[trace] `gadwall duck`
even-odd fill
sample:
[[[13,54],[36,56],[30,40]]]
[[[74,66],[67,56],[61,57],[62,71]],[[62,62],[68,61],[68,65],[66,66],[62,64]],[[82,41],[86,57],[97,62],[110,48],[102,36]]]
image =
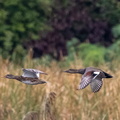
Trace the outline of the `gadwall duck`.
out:
[[[92,90],[92,92],[98,92],[101,88],[103,83],[102,79],[105,78],[111,78],[113,77],[109,74],[105,72],[100,69],[99,69],[92,67],[88,67],[84,69],[70,69],[63,72],[72,73],[77,73],[82,74],[82,78],[79,86],[78,89],[83,89],[89,85],[89,83]]]
[[[44,74],[47,75],[47,73],[34,69],[24,69],[23,67],[22,71],[23,69],[23,74],[20,76],[15,76],[11,74],[7,74],[5,77],[5,78],[14,79],[15,79],[26,84],[30,85],[34,85],[48,83],[46,81],[39,79],[40,74]]]

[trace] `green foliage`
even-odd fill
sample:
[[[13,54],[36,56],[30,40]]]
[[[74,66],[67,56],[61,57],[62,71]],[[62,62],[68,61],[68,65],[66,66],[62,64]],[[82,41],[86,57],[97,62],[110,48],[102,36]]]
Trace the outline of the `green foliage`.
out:
[[[24,58],[24,56],[26,53],[25,49],[20,45],[16,45],[18,46],[14,49],[13,55],[12,53],[12,58],[13,62],[17,63],[21,63],[21,62]]]
[[[67,47],[68,55],[67,60],[69,61],[73,61],[75,56],[76,56],[77,48],[76,46],[79,44],[79,40],[77,38],[73,38],[73,39],[67,42]]]
[[[67,46],[68,55],[65,57],[64,58],[64,59],[58,62],[59,66],[63,68],[66,67],[71,66],[69,65],[73,63],[73,65],[75,61],[77,56],[76,52],[77,50],[76,45],[80,44],[79,43],[79,40],[76,38],[71,39],[73,40],[68,41],[66,46]]]
[[[23,47],[22,47],[25,41],[32,39],[38,39],[39,37],[38,32],[41,31],[45,30],[49,28],[46,24],[47,20],[47,18],[49,15],[51,11],[51,7],[52,1],[50,0],[42,1],[44,0],[27,0],[29,1],[21,0],[2,0],[4,1],[0,1],[0,54],[5,58],[9,57],[8,56],[8,55],[13,53],[13,51],[17,53],[14,53],[13,58],[13,60],[18,53],[18,49],[21,49],[21,55],[19,57],[23,56],[26,53]],[[45,9],[46,8],[48,9]],[[21,45],[21,48],[20,47]]]
[[[114,24],[119,23],[120,15],[120,4],[119,0],[99,0],[96,5],[99,9],[100,7],[101,14],[97,15],[100,17],[104,19],[109,21],[109,23],[113,24],[111,25],[116,25]]]
[[[115,25],[112,29],[113,34],[116,39],[120,38],[120,24],[116,24],[118,25]]]
[[[80,59],[82,59],[85,66],[87,66],[92,65],[97,66],[104,63],[105,61],[104,57],[106,52],[106,49],[104,47],[100,46],[87,43],[84,43],[80,44],[78,40],[78,39],[75,38],[73,39],[67,43],[68,55],[66,58],[66,60],[69,64],[70,62],[75,60],[75,58]]]
[[[0,3],[0,55],[1,55],[5,58],[9,58],[14,61],[18,62],[24,59],[24,57],[27,53],[23,46],[25,42],[31,40],[31,39],[36,40],[41,37],[39,34],[40,31],[46,30],[50,28],[50,25],[47,24],[49,20],[53,20],[53,15],[55,14],[57,9],[55,11],[55,8],[65,8],[66,10],[65,14],[62,14],[65,12],[58,12],[58,16],[54,16],[56,18],[55,19],[51,25],[52,26],[56,28],[60,26],[65,26],[65,31],[66,29],[66,25],[68,25],[67,28],[69,32],[69,30],[70,24],[65,24],[71,19],[68,18],[73,18],[79,20],[79,19],[85,22],[84,24],[89,22],[92,24],[88,25],[89,24],[85,25],[85,29],[86,27],[87,26],[91,26],[96,30],[93,26],[97,26],[98,23],[98,25],[99,30],[102,26],[107,32],[107,28],[103,26],[107,26],[101,23],[100,28],[99,26],[99,22],[94,25],[90,20],[94,20],[96,19],[99,21],[104,20],[109,22],[112,26],[115,25],[112,30],[114,36],[118,39],[120,38],[120,26],[119,22],[120,10],[120,2],[117,1],[119,0],[101,0],[93,2],[94,1],[86,0],[85,2],[81,1],[76,1],[76,3],[74,1],[64,0],[59,1],[49,0],[27,0],[29,1],[21,0],[1,0]],[[73,39],[67,43],[68,55],[66,58],[67,61],[71,61],[75,60],[75,56],[83,59],[85,64],[86,65],[95,63],[97,65],[104,62],[104,54],[105,50],[103,47],[87,44],[80,44],[79,46],[79,40],[75,38],[71,38]],[[86,15],[90,12],[84,12],[85,16],[83,20],[77,16],[76,10],[73,9],[73,3],[74,3],[78,5],[76,5],[76,9],[82,8],[81,11],[85,9],[85,11],[91,11],[90,16]],[[88,32],[84,32],[78,37],[82,39],[81,42],[85,41],[84,36],[85,33],[87,37]],[[55,43],[57,43],[56,37],[58,33],[62,31],[55,30],[58,31],[54,34],[50,36],[55,40]],[[101,29],[101,36],[106,38],[106,33],[105,35],[103,29]],[[80,23],[80,26],[77,26],[72,30],[81,29],[82,25]],[[70,14],[73,13],[73,17],[69,17],[69,11],[71,11]],[[60,41],[64,41],[64,38],[65,38],[67,42],[67,38],[62,36],[63,40]],[[53,24],[58,19],[60,22]],[[92,29],[88,30],[88,28],[87,27],[87,31],[91,31],[94,33]],[[82,3],[80,7],[77,3]],[[98,36],[95,32],[95,37],[97,38]],[[77,33],[76,37],[78,36],[78,32],[74,32]],[[51,10],[52,12],[54,14],[51,14]],[[73,24],[71,21],[71,26]],[[109,49],[113,49],[114,47],[113,48],[109,48]],[[66,22],[62,22],[62,21],[66,21]],[[49,35],[49,39],[51,39]],[[95,39],[98,43],[97,39]],[[107,44],[109,41],[108,39]],[[87,20],[87,22],[84,21]],[[53,7],[53,12],[52,10]],[[77,22],[76,20],[74,21]],[[117,23],[118,25],[115,24]]]
[[[120,60],[120,40],[118,40],[118,41],[114,43],[114,44],[109,47],[106,53],[106,58],[105,56],[106,61]]]
[[[85,66],[92,65],[97,66],[104,63],[105,62],[104,58],[105,54],[105,48],[101,46],[89,44],[90,43],[82,43],[84,44],[80,44],[78,47],[78,52],[79,50],[78,55],[81,59],[82,57],[82,59],[84,62]]]

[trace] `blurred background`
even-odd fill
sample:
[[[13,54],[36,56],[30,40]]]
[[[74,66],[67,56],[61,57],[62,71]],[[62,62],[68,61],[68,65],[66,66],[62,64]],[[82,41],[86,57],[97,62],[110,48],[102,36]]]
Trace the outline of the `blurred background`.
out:
[[[38,120],[38,117],[34,119],[27,118],[23,118],[24,115],[30,111],[36,111],[29,115],[30,116],[40,116],[40,120],[114,120],[119,120],[120,116],[120,97],[119,93],[120,85],[120,47],[120,0],[0,0],[0,68],[1,66],[0,75],[0,120],[22,120]],[[82,68],[89,66],[98,67],[103,70],[114,76],[113,80],[105,80],[102,88],[99,93],[93,94],[89,88],[89,87],[84,90],[76,91],[76,89],[80,79],[80,75],[69,75],[62,72],[61,71],[71,68]],[[9,80],[2,77],[8,74],[21,75],[22,73],[21,68],[33,68],[41,70],[49,74],[46,76],[42,76],[42,78],[52,83],[51,85],[28,86],[14,80]],[[56,99],[55,103],[50,101]]]
[[[120,59],[119,55],[120,51],[120,4],[119,0],[98,0],[100,1],[94,0],[70,0],[72,1],[66,0],[34,0],[36,1],[31,0],[27,1],[21,0],[1,0],[0,5],[0,56],[5,59],[8,59],[15,62],[15,63],[19,63],[24,60],[31,50],[31,57],[35,59],[39,58],[44,57],[49,60],[57,60],[59,61],[64,59],[70,61],[74,60],[75,56],[83,60],[85,65],[93,64],[97,65],[105,62],[109,62],[115,59]]]

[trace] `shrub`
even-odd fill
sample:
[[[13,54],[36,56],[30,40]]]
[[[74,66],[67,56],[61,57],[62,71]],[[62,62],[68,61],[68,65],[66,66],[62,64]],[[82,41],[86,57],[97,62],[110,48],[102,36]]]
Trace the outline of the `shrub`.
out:
[[[42,31],[43,30],[48,29],[48,27],[46,23],[47,21],[47,17],[49,16],[51,9],[50,11],[51,0],[41,1],[43,0],[34,0],[36,1],[30,0],[27,1],[23,0],[2,0],[0,3],[0,49],[1,47],[0,54],[5,58],[6,58],[11,54],[17,51],[15,50],[19,48],[23,51],[26,51],[21,49],[24,49],[23,44],[27,41],[31,39],[33,39],[35,40],[39,38],[38,32]],[[22,57],[23,56],[24,56],[26,52],[22,52]],[[13,55],[13,60],[15,56],[16,55]],[[20,58],[21,56],[21,55],[19,56]],[[44,9],[47,8],[49,9]],[[17,54],[16,52],[15,54]]]
[[[78,39],[74,38],[70,41],[66,43],[68,44],[67,45],[68,57],[67,55],[66,60],[69,64],[72,60],[73,61],[76,59],[82,59],[85,66],[89,66],[92,65],[97,66],[104,63],[105,62],[105,58],[103,57],[105,57],[106,49],[103,47],[99,45],[95,45],[88,43],[82,43],[80,44]]]
[[[85,65],[85,66],[89,66],[92,65],[97,66],[104,63],[105,62],[104,58],[105,54],[105,48],[101,46],[89,44],[90,43],[82,43],[84,44],[80,44],[77,49],[78,49],[78,53],[79,59],[80,57],[83,61]]]
[[[107,17],[102,17],[102,14],[101,9],[104,8],[103,3],[105,1],[101,1],[102,3],[97,2],[99,1],[83,0],[72,0],[70,1],[66,0],[62,1],[60,0],[56,0],[54,6],[52,6],[52,13],[50,17],[50,25],[52,28],[52,30],[50,31],[44,36],[37,41],[32,41],[25,45],[28,49],[31,46],[34,50],[34,57],[39,57],[43,55],[44,54],[49,54],[53,56],[55,58],[59,60],[60,60],[61,56],[61,54],[64,56],[66,56],[68,51],[67,52],[67,48],[66,48],[68,40],[70,40],[75,37],[76,38],[82,43],[82,42],[86,42],[88,41],[93,44],[98,44],[98,43],[104,46],[108,46],[112,44],[113,43],[112,39],[111,26],[108,20],[107,19],[106,21]]]
[[[120,24],[116,24],[118,25],[115,25],[112,29],[113,34],[116,39],[120,39]]]
[[[120,58],[120,40],[117,41],[109,47],[106,53],[105,59],[107,60],[105,61],[114,61],[118,60],[119,62]]]
[[[67,47],[68,55],[67,60],[69,61],[73,61],[75,57],[77,54],[75,53],[79,52],[77,50],[77,45],[79,44],[79,40],[77,38],[73,38],[73,39],[67,42]]]
[[[110,22],[109,23],[113,26],[114,25],[116,25],[116,23],[119,23],[120,15],[120,6],[119,8],[120,4],[119,0],[100,0],[96,2],[96,8],[99,8],[97,10],[101,11],[99,12],[101,13],[96,16],[100,16],[99,17],[106,20]]]

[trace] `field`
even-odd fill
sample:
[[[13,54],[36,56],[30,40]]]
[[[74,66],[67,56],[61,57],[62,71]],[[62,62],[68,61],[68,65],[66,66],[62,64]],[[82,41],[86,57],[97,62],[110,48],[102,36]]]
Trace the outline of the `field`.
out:
[[[89,120],[119,120],[120,116],[120,93],[119,95],[120,88],[120,74],[119,67],[117,68],[113,67],[111,71],[108,65],[102,65],[98,67],[114,76],[112,79],[104,79],[104,83],[102,89],[97,93],[92,93],[90,87],[85,88],[87,89],[80,90],[76,90],[80,81],[80,79],[81,75],[77,74],[73,75],[74,74],[68,74],[61,71],[63,71],[70,68],[84,68],[84,67],[81,61],[76,61],[75,64],[71,64],[69,68],[67,67],[60,67],[56,62],[52,62],[50,66],[46,66],[34,63],[32,60],[26,61],[22,67],[18,65],[12,63],[6,60],[0,59],[0,64],[1,68],[0,73],[0,120]],[[49,74],[47,75],[41,75],[41,78],[50,82],[48,84],[29,86],[31,85],[26,85],[22,83],[15,80],[9,79],[4,78],[5,75],[10,73],[15,75],[19,75],[22,74],[21,67],[28,68],[33,68],[41,70]]]

